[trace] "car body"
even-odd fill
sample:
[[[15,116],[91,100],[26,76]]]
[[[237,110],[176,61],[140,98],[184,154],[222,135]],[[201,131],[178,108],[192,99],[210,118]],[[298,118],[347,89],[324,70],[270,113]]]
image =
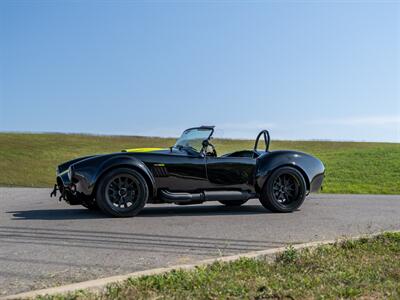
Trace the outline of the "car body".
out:
[[[61,193],[60,198],[72,205],[80,204],[90,208],[100,207],[103,211],[113,216],[134,216],[147,203],[161,203],[194,204],[206,201],[219,201],[226,205],[240,205],[252,198],[260,198],[261,203],[270,210],[281,212],[287,212],[295,210],[300,206],[308,193],[320,190],[323,181],[325,168],[320,160],[308,154],[296,151],[287,150],[269,151],[269,132],[264,130],[257,136],[253,150],[240,150],[217,157],[216,149],[211,142],[214,126],[202,126],[186,129],[175,145],[168,148],[146,148],[128,149],[115,153],[82,157],[60,164],[57,168],[57,182],[51,195],[56,195],[58,189]],[[283,206],[279,204],[289,200],[291,194],[296,204]],[[264,150],[257,150],[263,138],[265,146]],[[276,199],[276,203],[271,204],[271,197]],[[136,206],[137,200],[141,204]]]

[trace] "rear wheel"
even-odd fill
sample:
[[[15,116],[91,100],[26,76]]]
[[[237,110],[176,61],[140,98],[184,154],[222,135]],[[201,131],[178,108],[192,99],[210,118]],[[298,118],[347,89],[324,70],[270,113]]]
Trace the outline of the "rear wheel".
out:
[[[265,183],[260,197],[260,201],[263,206],[268,209],[275,212],[291,212],[299,208],[302,204],[306,195],[306,185],[305,180],[301,173],[297,169],[290,167],[283,167],[274,171]]]
[[[228,207],[238,207],[242,205],[248,201],[249,200],[229,200],[231,201],[227,200],[229,201],[218,201],[222,204]]]
[[[147,201],[149,193],[149,190],[146,181],[141,174],[134,170],[127,168],[119,168],[111,171],[104,176],[99,183],[99,186],[96,193],[96,201],[101,210],[107,214],[116,217],[128,217],[135,216],[143,208]]]

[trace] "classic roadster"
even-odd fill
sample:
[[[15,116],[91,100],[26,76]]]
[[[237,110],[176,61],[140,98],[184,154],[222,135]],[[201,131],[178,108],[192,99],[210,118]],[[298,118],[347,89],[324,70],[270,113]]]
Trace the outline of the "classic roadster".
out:
[[[219,156],[211,141],[215,126],[202,126],[185,130],[175,144],[169,148],[147,148],[129,149],[116,153],[82,157],[63,163],[57,167],[57,182],[50,196],[55,196],[60,191],[60,198],[72,205],[82,205],[90,209],[100,208],[104,213],[116,217],[135,216],[148,203],[198,204],[207,201],[218,201],[227,206],[239,206],[252,198],[258,198],[264,207],[273,212],[291,212],[299,208],[307,195],[320,189],[324,178],[324,165],[319,159],[304,153],[289,150],[269,151],[270,137],[268,131],[264,130],[258,134],[253,150],[241,150]],[[259,151],[263,139],[264,147]]]

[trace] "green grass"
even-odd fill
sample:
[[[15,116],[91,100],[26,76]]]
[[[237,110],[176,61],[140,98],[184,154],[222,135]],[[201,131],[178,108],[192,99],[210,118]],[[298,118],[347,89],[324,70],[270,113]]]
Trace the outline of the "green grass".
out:
[[[49,187],[54,183],[55,167],[62,162],[79,156],[91,154],[115,152],[125,148],[146,147],[166,147],[172,145],[176,139],[120,136],[98,136],[67,134],[32,134],[0,133],[0,186],[16,186]],[[333,193],[365,193],[400,194],[400,144],[380,143],[301,141],[272,141],[271,149],[292,149],[307,152],[316,156],[322,160],[326,167],[326,177],[324,185],[324,192]],[[226,140],[215,140],[218,153],[220,154],[235,150],[252,148],[254,141],[250,140]]]
[[[321,246],[315,249],[306,249],[299,252],[290,247],[284,252],[276,257],[275,262],[268,262],[264,259],[242,259],[229,263],[215,263],[206,267],[199,267],[192,271],[179,270],[161,275],[147,276],[134,279],[129,279],[123,283],[110,285],[104,293],[98,295],[83,291],[65,296],[39,297],[38,299],[185,299],[339,299],[350,298],[373,299],[400,299],[400,233],[387,233],[376,237]]]

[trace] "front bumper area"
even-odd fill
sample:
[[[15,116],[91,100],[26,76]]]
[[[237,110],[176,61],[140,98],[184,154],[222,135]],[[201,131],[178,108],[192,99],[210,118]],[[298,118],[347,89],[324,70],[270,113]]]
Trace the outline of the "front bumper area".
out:
[[[77,190],[77,185],[73,182],[70,168],[58,174],[57,173],[56,182],[57,182],[54,186],[53,190],[50,194],[50,197],[57,197],[57,190],[60,194],[59,201],[63,200],[71,205],[75,205],[82,204],[86,197],[83,195],[82,197]]]

